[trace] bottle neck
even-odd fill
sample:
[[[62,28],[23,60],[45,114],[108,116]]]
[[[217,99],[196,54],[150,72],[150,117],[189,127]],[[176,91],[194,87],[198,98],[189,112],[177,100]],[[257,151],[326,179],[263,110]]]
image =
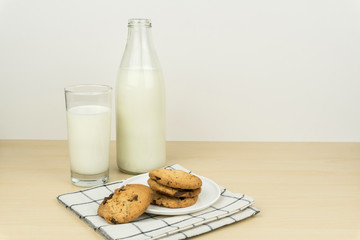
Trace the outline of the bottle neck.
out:
[[[161,68],[157,56],[152,39],[152,35],[151,26],[140,24],[130,25],[129,22],[128,35],[125,51],[121,63],[120,68],[139,69],[156,69]]]
[[[134,26],[136,27],[129,27],[128,30],[127,46],[131,47],[133,50],[152,51],[152,49],[154,49],[153,45],[152,36],[152,32],[150,27],[138,26]]]

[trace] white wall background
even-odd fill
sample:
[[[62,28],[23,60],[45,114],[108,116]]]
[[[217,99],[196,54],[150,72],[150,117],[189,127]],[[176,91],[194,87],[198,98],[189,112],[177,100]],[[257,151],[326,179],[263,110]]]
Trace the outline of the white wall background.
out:
[[[63,88],[68,85],[79,83],[101,83],[114,86],[116,75],[127,37],[127,18],[147,17],[152,19],[154,40],[163,68],[166,80],[167,102],[167,140],[235,141],[360,141],[360,2],[355,0],[335,1],[322,0],[290,1],[189,0],[124,1],[116,0],[35,0],[29,1],[1,0],[0,8],[0,139],[66,139],[66,123]],[[113,124],[113,139],[116,131]]]

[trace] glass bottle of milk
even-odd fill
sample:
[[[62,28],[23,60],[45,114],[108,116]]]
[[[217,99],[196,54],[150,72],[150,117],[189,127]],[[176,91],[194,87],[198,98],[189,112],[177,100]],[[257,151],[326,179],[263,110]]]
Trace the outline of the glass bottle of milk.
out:
[[[163,75],[159,61],[156,54],[151,35],[151,21],[148,19],[130,19],[128,23],[128,37],[126,47],[120,65],[116,87],[116,136],[117,164],[119,169],[124,172],[132,174],[143,173],[155,168],[159,168],[165,166],[165,91]]]

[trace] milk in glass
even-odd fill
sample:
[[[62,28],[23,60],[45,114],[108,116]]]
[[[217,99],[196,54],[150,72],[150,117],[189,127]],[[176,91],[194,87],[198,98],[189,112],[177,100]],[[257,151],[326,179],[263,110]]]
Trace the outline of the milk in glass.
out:
[[[110,108],[104,106],[90,105],[85,105],[83,106],[79,106],[73,107],[67,110],[68,134],[69,148],[69,152],[71,160],[71,170],[76,173],[87,175],[102,173],[108,170],[109,166],[109,153],[111,112]]]

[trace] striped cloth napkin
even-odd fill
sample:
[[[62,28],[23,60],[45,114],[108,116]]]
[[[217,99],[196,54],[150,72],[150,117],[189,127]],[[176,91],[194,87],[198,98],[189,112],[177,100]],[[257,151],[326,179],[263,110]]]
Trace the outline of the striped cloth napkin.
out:
[[[252,198],[243,194],[233,193],[227,189],[220,186],[221,194],[219,199],[211,206],[201,211],[190,214],[171,216],[162,216],[145,213],[135,220],[129,223],[113,225],[108,223],[101,217],[97,215],[97,210],[99,205],[105,197],[124,184],[126,180],[122,180],[78,191],[62,194],[57,197],[58,201],[68,209],[75,214],[97,232],[107,239],[112,240],[131,239],[135,240],[150,239],[185,239],[211,231],[226,225],[234,223],[255,215],[260,212],[256,208],[251,205],[255,202]],[[189,172],[190,171],[177,164],[166,167],[166,168],[182,170]]]

